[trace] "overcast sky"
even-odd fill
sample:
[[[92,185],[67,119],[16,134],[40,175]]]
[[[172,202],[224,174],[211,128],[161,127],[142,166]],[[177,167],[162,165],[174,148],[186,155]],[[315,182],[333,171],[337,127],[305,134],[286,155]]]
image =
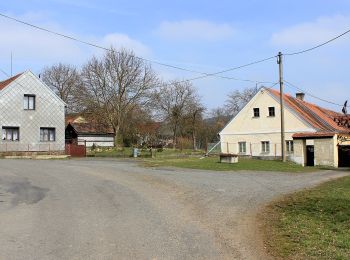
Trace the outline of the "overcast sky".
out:
[[[140,1],[109,1],[63,0],[29,1],[12,0],[0,2],[0,12],[34,24],[104,46],[127,47],[142,57],[190,69],[211,73],[275,55],[280,51],[284,53],[296,51],[313,46],[350,29],[350,0],[328,0],[260,1],[256,0],[236,1],[231,0],[217,1],[181,1],[148,0]],[[69,63],[79,66],[94,55],[101,55],[101,50],[39,31],[0,17],[0,68],[10,73],[10,53],[13,52],[13,67],[14,73],[29,69],[38,74],[44,67],[60,62]],[[284,72],[285,79],[312,94],[324,99],[341,104],[350,97],[350,80],[349,76],[350,54],[350,33],[344,37],[324,47],[302,55],[285,57]],[[207,107],[212,108],[223,105],[228,93],[234,90],[254,86],[251,82],[230,80],[211,77],[193,82]],[[274,59],[264,63],[223,74],[225,76],[260,81],[276,82],[278,78],[278,66]],[[200,75],[154,65],[154,69],[166,80],[192,78]],[[308,101],[340,111],[340,107],[330,105],[306,95]],[[297,90],[286,86],[286,91],[294,95]],[[0,79],[7,78],[1,74]]]

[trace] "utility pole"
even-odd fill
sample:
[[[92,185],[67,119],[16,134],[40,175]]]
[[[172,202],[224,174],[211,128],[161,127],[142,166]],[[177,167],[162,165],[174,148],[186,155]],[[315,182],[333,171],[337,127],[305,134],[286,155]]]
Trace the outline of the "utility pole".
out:
[[[284,113],[284,109],[283,88],[284,90],[283,81],[283,59],[282,61],[283,54],[280,52],[279,51],[277,62],[279,66],[279,74],[280,94],[280,103],[281,123],[281,149],[282,161],[285,162],[286,162],[285,139],[285,134]]]

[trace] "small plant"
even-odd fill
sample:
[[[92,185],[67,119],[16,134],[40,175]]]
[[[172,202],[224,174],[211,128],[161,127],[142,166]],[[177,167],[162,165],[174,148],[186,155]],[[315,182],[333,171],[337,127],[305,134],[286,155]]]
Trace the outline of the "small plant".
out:
[[[93,143],[91,147],[91,151],[95,151],[97,147],[95,143]]]

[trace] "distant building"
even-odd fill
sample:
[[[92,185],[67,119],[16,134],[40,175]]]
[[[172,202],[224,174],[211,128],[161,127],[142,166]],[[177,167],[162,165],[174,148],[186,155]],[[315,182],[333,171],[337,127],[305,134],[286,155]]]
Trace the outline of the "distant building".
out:
[[[65,147],[65,139],[64,135],[65,131],[64,119],[65,109],[65,103],[44,83],[30,71],[26,71],[10,78],[4,81],[0,82],[0,126],[1,130],[0,153],[47,152],[64,153]]]
[[[92,119],[91,116],[86,116],[79,114],[72,114],[66,116],[66,124],[65,135],[66,143],[71,143],[81,145],[86,144],[87,147],[92,147],[93,145],[101,147],[113,147],[115,135],[113,129],[109,127],[104,126],[101,124],[96,122],[96,120]]]
[[[297,163],[310,166],[317,165],[323,165],[336,167],[345,166],[350,166],[350,126],[344,122],[348,116],[326,109],[304,101],[304,93],[298,93],[295,98],[289,95],[284,95],[285,111],[285,144],[288,159]],[[265,88],[261,88],[258,92],[246,105],[223,129],[220,133],[221,149],[223,153],[231,153],[268,159],[281,157],[280,110],[280,93],[275,90]]]

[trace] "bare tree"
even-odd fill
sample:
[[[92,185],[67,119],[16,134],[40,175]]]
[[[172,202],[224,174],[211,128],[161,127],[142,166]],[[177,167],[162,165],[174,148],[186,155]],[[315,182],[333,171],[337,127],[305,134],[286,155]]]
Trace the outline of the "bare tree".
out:
[[[157,77],[151,66],[135,56],[133,52],[123,49],[118,51],[112,48],[101,58],[93,58],[82,68],[82,76],[86,93],[84,98],[87,109],[91,111],[101,120],[105,120],[113,129],[117,139],[121,125],[129,111],[133,110],[137,106],[142,106],[147,104],[150,99],[150,93],[157,84]]]
[[[164,86],[159,89],[156,92],[154,96],[155,102],[156,107],[162,118],[162,120],[166,121],[170,126],[172,130],[173,136],[173,144],[174,148],[176,147],[178,134],[180,130],[184,127],[184,121],[189,113],[194,104],[199,104],[199,98],[195,88],[188,82],[179,82],[175,81],[168,85]],[[193,116],[196,117],[198,112]]]
[[[252,88],[247,88],[241,91],[237,90],[234,91],[229,94],[227,100],[226,99],[227,113],[232,116],[233,116],[237,114],[251,99],[257,92],[258,90],[254,87]]]
[[[205,110],[204,106],[200,103],[199,97],[195,97],[190,103],[188,107],[187,116],[189,124],[189,128],[191,133],[192,141],[193,146],[192,147],[195,152],[197,149],[197,130],[200,124],[202,123],[203,119],[203,113]]]
[[[78,100],[79,93],[82,87],[82,83],[80,75],[76,68],[70,65],[60,63],[49,67],[45,68],[42,73],[42,78],[45,83],[67,104],[67,111],[72,112],[76,112],[81,109]]]

